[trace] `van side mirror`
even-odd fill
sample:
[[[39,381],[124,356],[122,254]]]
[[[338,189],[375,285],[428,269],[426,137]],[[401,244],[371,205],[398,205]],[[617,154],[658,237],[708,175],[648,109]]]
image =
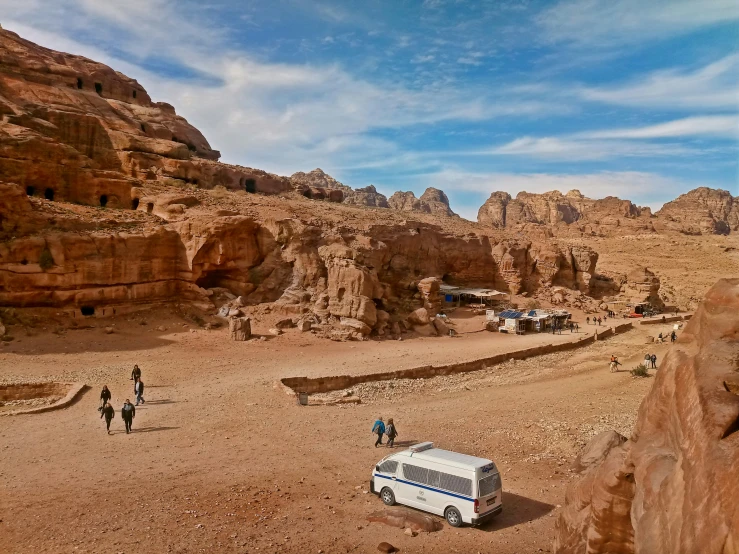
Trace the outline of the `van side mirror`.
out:
[[[380,472],[379,465],[376,465],[375,467],[375,471]]]

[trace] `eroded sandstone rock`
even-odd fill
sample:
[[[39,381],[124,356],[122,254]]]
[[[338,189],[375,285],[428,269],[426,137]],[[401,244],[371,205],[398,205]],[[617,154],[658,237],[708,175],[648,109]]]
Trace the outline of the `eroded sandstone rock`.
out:
[[[640,406],[637,423],[630,439],[622,443],[619,437],[597,436],[579,460],[580,478],[568,487],[566,505],[557,521],[554,551],[561,554],[608,553],[626,554],[679,553],[725,554],[735,552],[739,543],[739,505],[736,492],[739,488],[739,380],[737,376],[739,353],[739,279],[723,279],[710,290],[678,340],[668,353],[656,375],[653,387]]]

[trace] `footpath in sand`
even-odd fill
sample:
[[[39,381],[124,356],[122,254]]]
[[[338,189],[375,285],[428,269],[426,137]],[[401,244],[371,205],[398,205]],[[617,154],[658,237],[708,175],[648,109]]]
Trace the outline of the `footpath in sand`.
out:
[[[554,518],[563,500],[571,459],[591,436],[610,427],[628,435],[639,403],[653,379],[634,379],[625,371],[610,374],[606,365],[611,353],[619,356],[627,370],[637,364],[648,350],[661,358],[670,346],[646,344],[646,336],[671,329],[671,325],[646,326],[579,349],[500,364],[483,371],[425,379],[366,383],[353,388],[363,401],[359,405],[303,407],[273,384],[282,377],[356,374],[456,362],[485,357],[504,350],[570,340],[569,334],[510,336],[493,333],[464,333],[458,338],[415,338],[410,340],[333,343],[293,331],[267,341],[229,342],[226,330],[192,332],[171,314],[149,315],[146,328],[135,319],[118,318],[113,335],[98,328],[22,337],[0,351],[3,379],[84,381],[94,388],[67,409],[40,414],[0,417],[0,510],[0,541],[9,552],[372,552],[384,540],[407,552],[533,552],[550,550]],[[484,528],[444,529],[410,538],[402,530],[366,521],[367,515],[383,508],[380,500],[367,492],[371,468],[388,450],[374,448],[370,428],[377,415],[396,419],[402,446],[429,439],[441,447],[492,458],[501,468],[504,487],[504,513]],[[123,399],[133,397],[130,372],[134,362],[142,366],[147,403],[138,407],[132,435],[125,434],[119,412]],[[109,385],[117,413],[109,437],[96,409],[101,384]],[[164,324],[168,331],[150,331]]]

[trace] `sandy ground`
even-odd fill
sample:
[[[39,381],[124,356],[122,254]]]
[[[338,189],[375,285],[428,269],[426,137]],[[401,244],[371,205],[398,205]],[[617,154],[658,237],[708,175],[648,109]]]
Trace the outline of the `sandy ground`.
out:
[[[575,351],[504,364],[474,374],[358,386],[355,391],[364,399],[362,405],[302,407],[273,384],[284,376],[359,373],[470,359],[528,345],[569,339],[569,334],[517,337],[491,333],[463,333],[460,337],[335,343],[292,330],[268,341],[229,342],[226,330],[192,332],[171,313],[149,314],[146,327],[138,324],[142,316],[115,319],[115,333],[105,334],[100,320],[95,328],[20,336],[0,350],[3,380],[51,378],[86,381],[94,388],[68,409],[44,414],[0,417],[0,542],[3,552],[374,552],[380,541],[388,541],[405,552],[549,552],[554,520],[563,501],[571,461],[585,442],[599,431],[612,428],[629,435],[638,405],[654,379],[633,379],[627,372],[609,373],[606,360],[615,352],[629,369],[653,349],[660,361],[670,345],[647,345],[645,338],[671,326],[641,328]],[[371,468],[388,450],[375,449],[370,429],[376,416],[395,417],[401,446],[429,439],[441,447],[494,459],[501,469],[504,486],[504,513],[484,528],[445,529],[411,538],[401,530],[365,521],[368,514],[383,508],[379,499],[367,491]],[[132,435],[125,434],[119,412],[123,399],[133,397],[130,370],[138,362],[147,386],[146,403],[138,408]],[[99,389],[105,383],[111,388],[117,412],[110,437],[97,411]],[[470,331],[481,324],[467,322]]]

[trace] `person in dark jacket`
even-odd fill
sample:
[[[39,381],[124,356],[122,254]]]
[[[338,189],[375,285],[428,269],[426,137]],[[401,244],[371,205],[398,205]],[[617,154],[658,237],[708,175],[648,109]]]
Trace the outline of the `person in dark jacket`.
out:
[[[101,418],[105,418],[107,433],[110,434],[110,425],[112,420],[114,416],[114,409],[111,404],[107,403],[103,407],[101,413]]]
[[[133,419],[135,416],[135,408],[133,404],[131,404],[130,400],[127,398],[121,410],[121,416],[124,421],[126,429],[126,433],[129,433],[131,431]]]
[[[385,431],[385,426],[382,417],[379,417],[375,422],[372,429],[372,433],[377,433],[377,440],[375,443],[375,447],[382,445],[382,438]]]
[[[106,408],[104,407],[108,404],[112,397],[111,393],[108,388],[107,385],[104,385],[101,392],[100,396],[101,408]]]
[[[394,441],[398,434],[397,430],[394,424],[393,418],[388,419],[388,424],[386,428],[386,435],[388,439],[387,442],[387,447],[394,448]]]
[[[656,354],[652,354],[650,358],[651,364],[653,369],[656,369],[657,367],[656,363],[657,359],[657,358]]]
[[[135,383],[134,387],[134,391],[136,396],[136,405],[139,405],[139,403],[146,403],[143,397],[144,391],[144,383],[139,378]]]
[[[130,380],[134,380],[135,381],[140,379],[141,375],[141,371],[138,365],[135,365],[132,371],[131,378]]]

